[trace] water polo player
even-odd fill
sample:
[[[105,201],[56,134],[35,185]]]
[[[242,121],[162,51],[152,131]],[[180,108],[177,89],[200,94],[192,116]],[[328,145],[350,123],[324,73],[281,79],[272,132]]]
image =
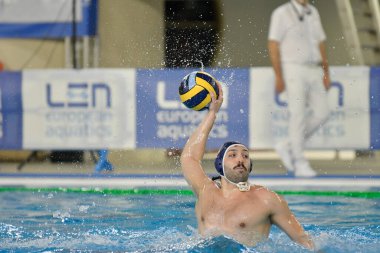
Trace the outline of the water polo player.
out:
[[[216,169],[220,175],[220,182],[215,182],[208,177],[202,167],[201,161],[205,152],[206,143],[210,132],[214,124],[218,112],[223,102],[223,94],[221,86],[218,82],[219,95],[216,100],[215,94],[211,94],[212,99],[207,113],[197,128],[192,134],[184,147],[181,157],[181,164],[183,173],[187,181],[192,188],[197,198],[195,209],[200,234],[204,236],[216,236],[223,235],[231,238],[247,246],[254,246],[259,242],[268,238],[272,224],[276,225],[288,235],[292,240],[309,249],[313,249],[314,245],[311,239],[288,207],[287,202],[280,196],[264,187],[248,183],[248,178],[252,165],[247,147],[238,142],[229,142],[224,144],[218,153],[215,162]]]

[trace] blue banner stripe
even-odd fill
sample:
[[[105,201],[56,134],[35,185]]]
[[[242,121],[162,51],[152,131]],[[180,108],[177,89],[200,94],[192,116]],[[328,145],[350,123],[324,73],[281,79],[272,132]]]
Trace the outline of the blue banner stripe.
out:
[[[0,112],[2,119],[0,123],[0,149],[18,150],[22,149],[22,140],[23,136],[22,132],[23,128],[22,112],[21,89],[21,72],[0,72],[0,89],[1,103]]]
[[[5,38],[56,38],[67,37],[71,36],[72,32],[72,28],[70,23],[47,23],[43,24],[0,24],[0,37]],[[78,35],[84,35],[78,31]]]
[[[380,149],[380,67],[371,67],[370,72],[370,87],[369,91],[370,111],[370,149]]]

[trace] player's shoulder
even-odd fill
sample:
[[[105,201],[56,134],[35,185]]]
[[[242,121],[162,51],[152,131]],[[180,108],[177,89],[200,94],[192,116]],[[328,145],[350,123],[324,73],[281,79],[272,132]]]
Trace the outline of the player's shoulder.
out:
[[[264,186],[258,185],[253,185],[252,187],[251,185],[251,190],[256,194],[262,198],[268,199],[279,200],[283,198],[280,196],[274,191]]]
[[[266,194],[264,195],[269,194],[269,195],[273,193],[274,192],[270,190],[270,189],[266,187],[261,185],[258,185],[254,184],[256,185],[251,185],[251,191],[259,193],[261,195]]]
[[[222,186],[221,185],[221,179],[218,177],[214,178],[206,178],[204,181],[204,192],[209,193],[215,191],[220,191]]]

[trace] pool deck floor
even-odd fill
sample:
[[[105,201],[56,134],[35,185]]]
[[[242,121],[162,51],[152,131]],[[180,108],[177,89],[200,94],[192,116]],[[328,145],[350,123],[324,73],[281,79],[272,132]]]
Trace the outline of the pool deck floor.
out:
[[[91,161],[76,164],[68,163],[53,163],[49,161],[34,161],[26,164],[19,171],[18,167],[20,163],[14,162],[0,162],[0,187],[31,187],[35,188],[50,187],[76,187],[99,188],[135,188],[160,187],[169,188],[188,187],[183,177],[179,166],[178,159],[170,159],[163,163],[141,164],[114,165],[113,172],[94,173],[95,164]],[[327,188],[364,190],[376,188],[380,188],[380,161],[379,156],[372,157],[349,159],[318,159],[310,160],[312,167],[318,172],[318,176],[311,178],[299,178],[288,174],[278,159],[260,159],[254,160],[254,172],[249,179],[251,183],[278,188],[296,187],[312,189],[317,189],[321,187]],[[212,176],[216,174],[213,165],[212,159],[206,159],[203,163],[206,173]]]

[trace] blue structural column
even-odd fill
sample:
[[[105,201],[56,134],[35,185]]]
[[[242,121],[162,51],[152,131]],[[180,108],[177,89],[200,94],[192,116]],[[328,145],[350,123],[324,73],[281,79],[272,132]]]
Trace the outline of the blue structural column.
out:
[[[370,74],[370,86],[369,93],[370,105],[370,125],[371,123],[370,130],[370,149],[374,150],[375,149],[380,149],[380,67],[371,67]]]
[[[108,160],[108,150],[99,150],[98,152],[99,158],[94,170],[95,173],[98,173],[104,171],[111,171],[113,170],[113,166]]]

